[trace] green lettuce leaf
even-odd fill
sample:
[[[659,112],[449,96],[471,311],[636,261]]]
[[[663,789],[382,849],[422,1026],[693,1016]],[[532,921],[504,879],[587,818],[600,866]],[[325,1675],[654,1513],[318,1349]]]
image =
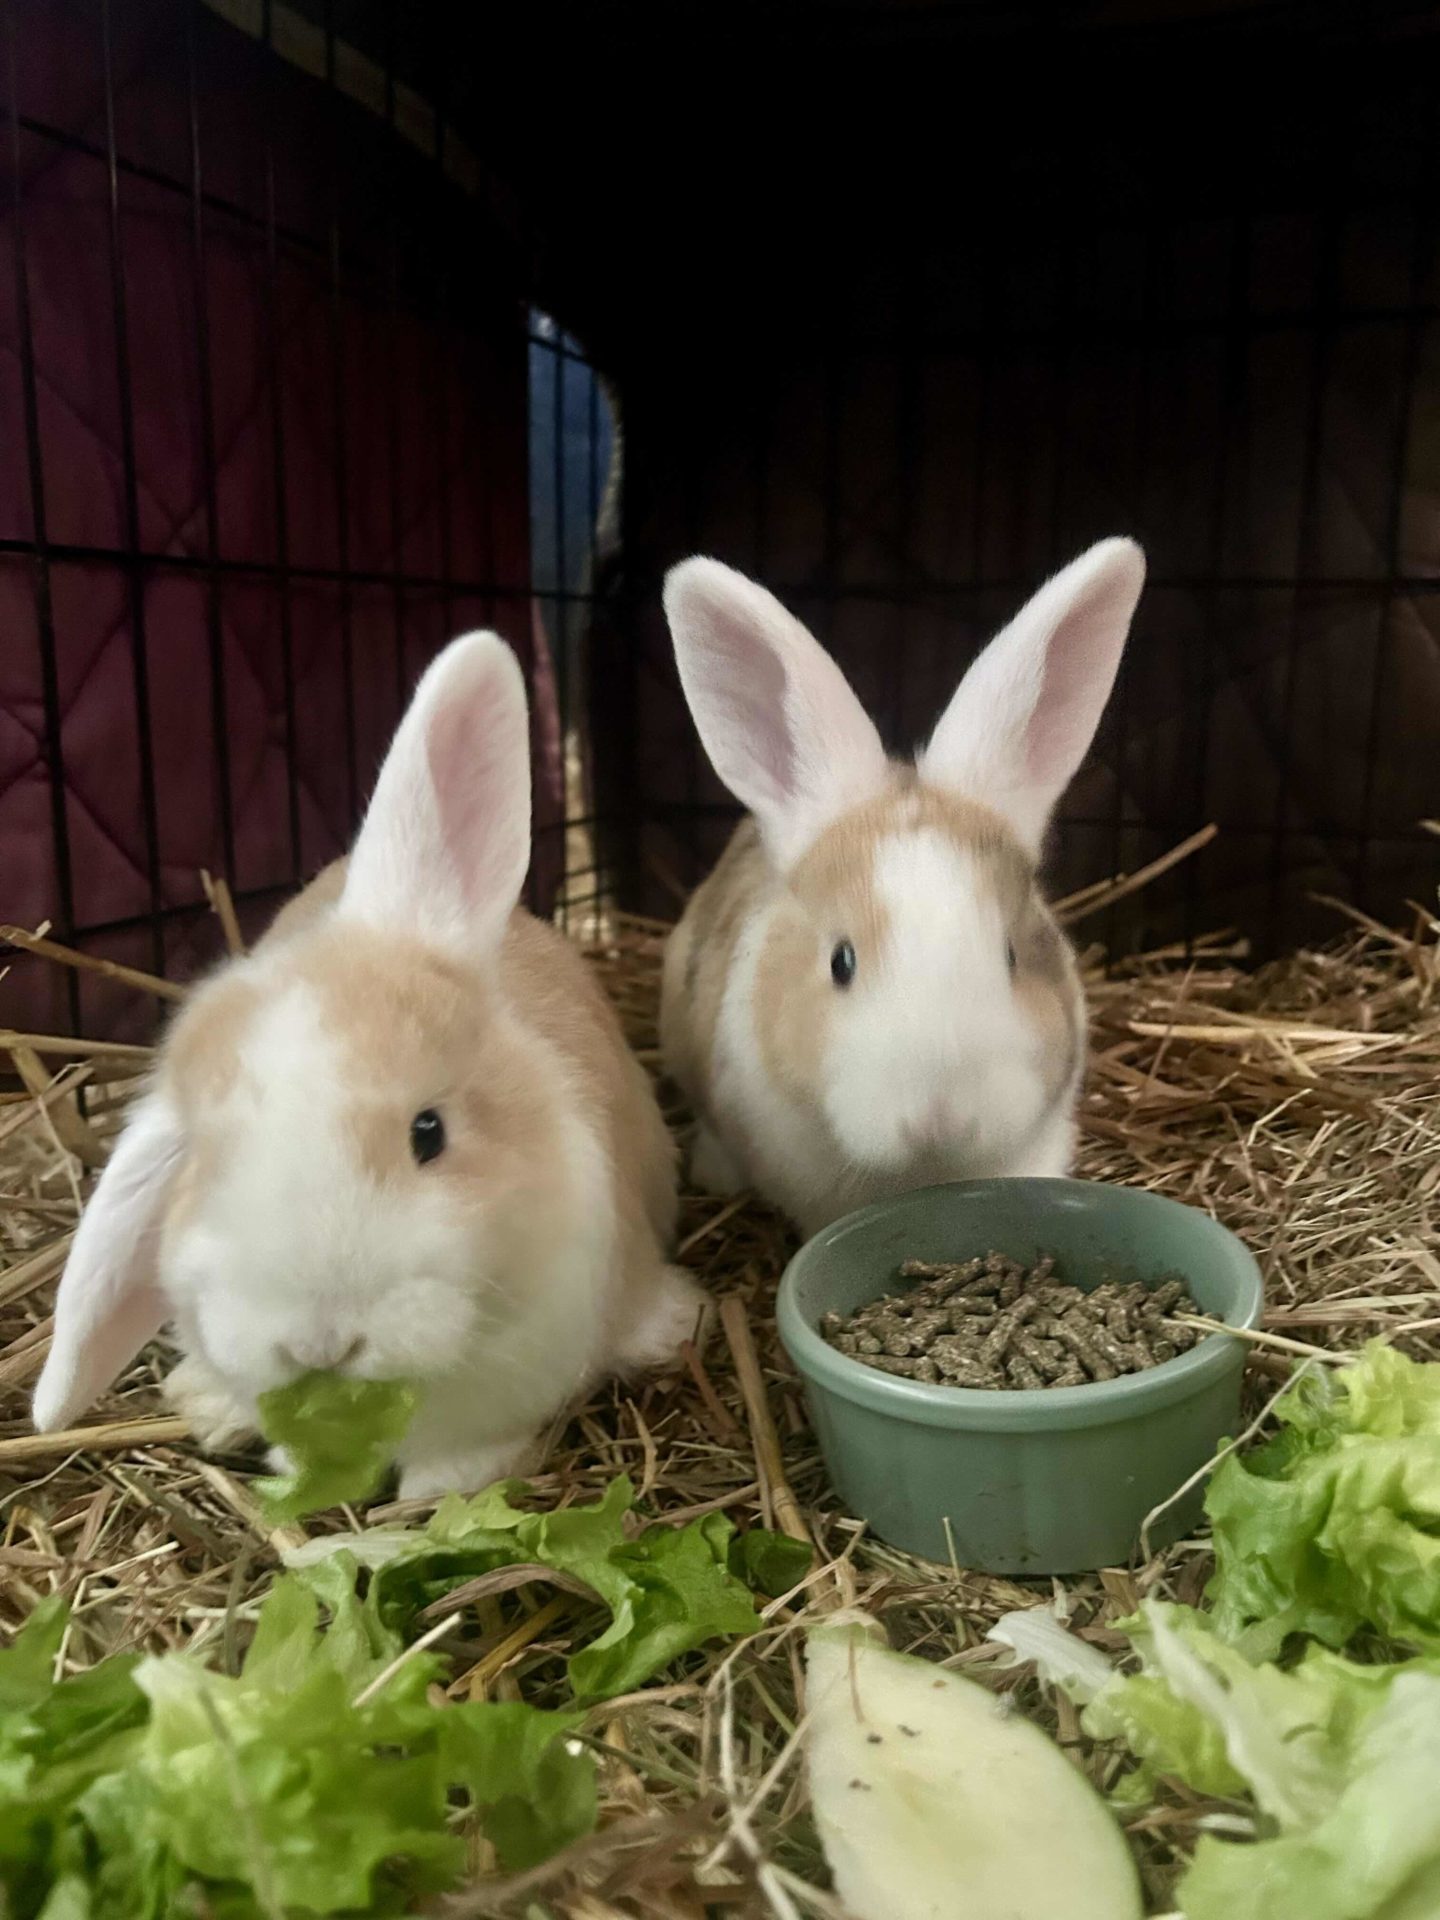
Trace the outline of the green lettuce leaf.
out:
[[[356,1379],[325,1372],[312,1372],[259,1397],[261,1428],[271,1444],[285,1449],[293,1465],[289,1473],[258,1478],[254,1484],[270,1525],[285,1524],[338,1504],[364,1501],[376,1493],[418,1404],[416,1390],[407,1383]]]
[[[572,1656],[569,1665],[570,1682],[581,1699],[601,1699],[633,1690],[681,1656],[715,1637],[750,1634],[760,1623],[749,1591],[729,1572],[728,1557],[733,1525],[718,1512],[684,1528],[650,1527],[634,1541],[610,1550],[606,1566],[613,1592],[611,1625],[602,1635]]]
[[[357,1709],[337,1672],[321,1668],[295,1690],[263,1688],[209,1673],[197,1664],[168,1656],[143,1663],[138,1677],[153,1710],[138,1764],[97,1784],[80,1806],[93,1824],[127,1827],[143,1843],[153,1839],[202,1882],[238,1882],[252,1887],[272,1909],[322,1914],[353,1909],[391,1911],[380,1869],[395,1866],[393,1884],[409,1896],[441,1889],[453,1882],[463,1863],[463,1843],[446,1827],[447,1790],[429,1707],[404,1668],[393,1691]]]
[[[0,1713],[38,1706],[54,1691],[54,1664],[63,1642],[69,1609],[59,1596],[48,1596],[40,1601],[8,1648],[0,1649]]]
[[[1270,1663],[1255,1664],[1218,1637],[1209,1618],[1188,1608],[1149,1601],[1137,1617],[1122,1623],[1143,1663],[1140,1674],[1119,1677],[1099,1692],[1082,1714],[1082,1725],[1095,1739],[1123,1738],[1151,1775],[1164,1772],[1211,1796],[1234,1797],[1251,1792],[1262,1811],[1287,1824],[1302,1823],[1334,1796],[1338,1758],[1327,1736],[1335,1692],[1334,1676],[1312,1665],[1288,1674]],[[1325,1654],[1338,1670],[1349,1664]],[[1361,1676],[1382,1670],[1354,1668]]]
[[[1141,1675],[1111,1681],[1083,1713],[1085,1729],[1096,1737],[1131,1739],[1150,1771],[1172,1774],[1205,1794],[1250,1794],[1258,1813],[1256,1842],[1247,1845],[1204,1835],[1176,1893],[1185,1920],[1424,1920],[1440,1910],[1440,1683],[1440,1662],[1424,1659],[1367,1667],[1312,1644],[1292,1671],[1250,1658],[1220,1637],[1205,1615],[1151,1601],[1127,1628],[1145,1664]]]
[[[779,1597],[792,1592],[812,1569],[815,1555],[808,1545],[787,1535],[760,1528],[752,1528],[736,1536],[730,1545],[729,1562],[731,1572],[755,1589],[772,1597]]]
[[[431,1703],[441,1657],[405,1650],[420,1608],[478,1572],[533,1561],[564,1575],[602,1628],[572,1658],[575,1691],[593,1699],[628,1691],[712,1635],[753,1631],[759,1616],[736,1568],[792,1584],[801,1556],[759,1534],[747,1548],[722,1514],[679,1528],[638,1523],[629,1482],[619,1481],[592,1505],[529,1513],[512,1486],[445,1502],[427,1529],[391,1529],[315,1542],[269,1591],[239,1675],[217,1674],[195,1657],[110,1658],[84,1673],[55,1677],[67,1620],[63,1602],[44,1602],[0,1658],[0,1914],[12,1920],[268,1920],[336,1914],[395,1915],[454,1885],[466,1865],[466,1829],[480,1826],[506,1870],[526,1870],[591,1829],[597,1816],[594,1760],[574,1735],[584,1710],[544,1711],[523,1702]]]
[[[268,1596],[241,1674],[226,1678],[185,1655],[107,1662],[55,1683],[52,1657],[64,1612],[47,1606],[0,1659],[0,1684],[16,1702],[0,1716],[0,1911],[17,1920],[169,1920],[191,1910],[231,1920],[244,1916],[402,1913],[418,1898],[456,1884],[467,1854],[455,1814],[473,1810],[507,1869],[532,1866],[594,1825],[595,1789],[593,1759],[569,1739],[580,1712],[547,1712],[520,1702],[432,1706],[427,1693],[441,1662],[427,1652],[396,1661],[404,1644],[355,1597],[355,1564],[341,1556],[317,1570],[313,1582],[285,1575]]]
[[[518,1871],[539,1864],[564,1845],[590,1831],[596,1821],[597,1803],[594,1764],[584,1750],[561,1736],[585,1717],[580,1713],[544,1713],[522,1702],[465,1703],[444,1712],[442,1730],[446,1773],[463,1783],[473,1804],[482,1811],[484,1828],[505,1867]]]
[[[65,1633],[69,1607],[56,1596],[41,1601],[9,1647],[0,1652],[0,1884],[10,1904],[0,1897],[0,1912],[39,1913],[56,1880],[72,1806],[93,1780],[108,1769],[125,1766],[133,1752],[148,1708],[135,1680],[136,1658],[113,1657],[91,1670],[57,1682],[54,1665]]]
[[[1258,1658],[1277,1655],[1290,1635],[1301,1632],[1339,1649],[1364,1626],[1417,1650],[1440,1652],[1440,1366],[1418,1364],[1379,1342],[1369,1344],[1355,1364],[1318,1378],[1306,1376],[1276,1404],[1282,1431],[1263,1448],[1225,1460],[1215,1476],[1206,1501],[1214,1532],[1217,1568],[1207,1594],[1219,1632]]]
[[[422,1530],[387,1529],[315,1540],[287,1558],[311,1582],[332,1556],[340,1552],[373,1569],[365,1608],[380,1629],[405,1633],[420,1611],[464,1582],[512,1564],[533,1563],[552,1569],[587,1587],[611,1615],[609,1625],[571,1656],[568,1675],[577,1699],[591,1702],[635,1689],[676,1659],[715,1637],[752,1633],[760,1623],[750,1590],[735,1570],[740,1567],[764,1587],[776,1580],[786,1591],[808,1564],[808,1550],[757,1529],[740,1537],[724,1514],[711,1514],[680,1528],[659,1524],[641,1528],[634,1522],[632,1485],[622,1476],[594,1504],[533,1513],[517,1505],[522,1483],[501,1483],[472,1498],[449,1497]]]
[[[1440,1675],[1416,1662],[1381,1671],[1391,1678],[1368,1702],[1344,1747],[1334,1797],[1318,1819],[1244,1847],[1203,1836],[1177,1895],[1187,1920],[1426,1920],[1440,1912],[1440,1798],[1434,1786],[1440,1775]]]

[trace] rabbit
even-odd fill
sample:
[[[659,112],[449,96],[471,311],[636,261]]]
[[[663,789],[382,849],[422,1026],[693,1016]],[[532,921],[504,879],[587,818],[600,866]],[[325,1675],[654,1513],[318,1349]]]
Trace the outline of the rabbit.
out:
[[[258,1396],[313,1367],[419,1384],[417,1411],[398,1452],[402,1498],[475,1490],[526,1466],[545,1426],[597,1377],[667,1362],[700,1327],[703,1294],[665,1255],[677,1213],[675,1149],[651,1089],[592,973],[572,944],[517,905],[530,854],[529,754],[524,680],[512,651],[492,632],[451,643],[427,669],[392,742],[355,846],[284,909],[250,955],[229,962],[191,993],[162,1043],[156,1068],[84,1212],[58,1292],[53,1343],[34,1395],[33,1420],[44,1431],[69,1424],[168,1321],[184,1356],[167,1383],[171,1400],[212,1447],[254,1431]]]
[[[1087,751],[1111,688],[1145,573],[1136,543],[1119,537],[1098,543],[1044,585],[973,663],[914,762],[894,763],[834,660],[768,591],[713,559],[692,557],[668,573],[663,596],[684,694],[716,774],[750,812],[668,938],[660,1022],[664,1065],[697,1116],[690,1171],[697,1185],[720,1194],[755,1188],[809,1235],[858,1207],[917,1186],[979,1176],[1062,1175],[1071,1166],[1084,1047],[1084,1002],[1072,951],[1037,889],[1037,864],[1049,816]]]

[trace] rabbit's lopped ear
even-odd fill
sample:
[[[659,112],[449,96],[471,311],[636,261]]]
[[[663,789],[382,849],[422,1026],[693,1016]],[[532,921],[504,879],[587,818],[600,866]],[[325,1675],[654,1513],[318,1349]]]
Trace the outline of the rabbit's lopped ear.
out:
[[[382,766],[367,815],[351,857],[338,912],[386,931],[405,931],[469,957],[499,944],[520,894],[530,857],[531,800],[527,706],[522,672],[512,650],[493,632],[478,632],[457,639],[436,657],[422,678]]]
[[[926,779],[983,801],[1007,818],[1026,847],[1038,852],[1050,814],[1087,753],[1111,689],[1145,576],[1144,553],[1133,540],[1113,537],[1094,546],[1046,583],[973,663],[941,718],[919,763]]]
[[[781,868],[791,865],[826,825],[879,790],[886,778],[887,758],[878,734],[838,667],[808,631],[765,589],[715,560],[695,556],[670,570],[663,599],[683,689],[709,758],[723,783],[756,817],[770,855]]]
[[[52,1344],[34,1394],[32,1412],[36,1429],[49,1432],[67,1425],[106,1389],[164,1324],[168,1310],[155,1278],[158,1244],[167,1204],[185,1149],[180,1123],[163,1095],[151,1094],[140,1103],[119,1139],[82,1216],[58,1290]]]

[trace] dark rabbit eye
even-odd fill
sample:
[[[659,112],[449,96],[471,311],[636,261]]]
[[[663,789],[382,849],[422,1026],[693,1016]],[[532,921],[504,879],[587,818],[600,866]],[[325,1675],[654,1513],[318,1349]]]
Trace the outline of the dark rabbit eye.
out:
[[[1017,956],[1013,942],[1007,939],[1006,946],[1006,955],[1008,971],[1013,977],[1017,968]]]
[[[854,947],[848,940],[842,940],[834,947],[831,957],[830,968],[833,981],[837,987],[848,987],[854,977],[857,963]]]
[[[410,1124],[410,1143],[412,1153],[417,1164],[422,1165],[434,1160],[444,1149],[446,1142],[444,1123],[439,1113],[432,1109],[424,1109],[416,1115]]]

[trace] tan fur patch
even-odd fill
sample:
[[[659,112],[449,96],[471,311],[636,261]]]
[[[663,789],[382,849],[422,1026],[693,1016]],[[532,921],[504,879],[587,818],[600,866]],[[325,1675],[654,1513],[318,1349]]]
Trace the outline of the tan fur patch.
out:
[[[1046,1096],[1051,1105],[1063,1095],[1075,1076],[1083,1039],[1083,998],[1068,941],[1037,893],[1033,891],[1012,936],[1017,958],[1015,993],[1042,1039]]]
[[[980,862],[1008,917],[1016,913],[1033,885],[1030,863],[1001,820],[983,806],[922,784],[912,768],[899,766],[886,792],[842,818],[823,834],[793,870],[757,972],[756,1019],[763,1057],[772,1076],[795,1095],[818,1082],[834,1002],[825,968],[832,944],[849,937],[863,961],[855,992],[868,990],[864,956],[884,953],[889,936],[888,917],[872,883],[876,850],[888,836],[928,830],[939,834]]]
[[[379,1182],[442,1181],[459,1206],[492,1201],[501,1193],[539,1207],[554,1205],[559,1125],[572,1112],[599,1139],[608,1165],[616,1209],[620,1273],[642,1293],[655,1280],[673,1230],[676,1208],[674,1147],[643,1071],[627,1048],[615,1016],[580,954],[560,933],[518,909],[509,925],[496,976],[493,963],[465,966],[423,945],[347,924],[321,929],[294,954],[296,974],[316,992],[326,1028],[337,1036],[347,1065],[347,1123],[366,1174]],[[448,1138],[444,1153],[424,1167],[414,1163],[409,1126],[416,1112],[432,1107],[442,1113]]]
[[[180,1233],[211,1178],[218,1150],[214,1132],[194,1123],[213,1112],[235,1087],[242,1071],[244,1039],[272,988],[243,962],[227,966],[197,989],[185,1003],[164,1040],[163,1076],[187,1125],[188,1148],[174,1186],[163,1229],[167,1237]],[[318,924],[343,890],[346,862],[338,859],[325,868],[308,886],[281,908],[255,947],[256,955]]]
[[[324,913],[338,901],[343,891],[349,860],[341,858],[330,863],[317,874],[301,892],[285,904],[274,917],[259,944],[263,946],[279,942],[314,925]]]
[[[739,824],[714,870],[694,893],[667,947],[661,1014],[661,1040],[666,1066],[696,1112],[706,1112],[704,1090],[709,1076],[721,1004],[738,939],[745,926],[776,885],[753,818]]]
[[[243,1038],[261,1002],[261,989],[251,974],[238,970],[226,970],[199,988],[182,1009],[170,1032],[166,1046],[166,1065],[182,1114],[189,1115],[218,1103],[231,1091],[240,1073]]]
[[[184,1111],[218,1103],[234,1085],[240,1069],[244,1033],[269,990],[244,965],[228,966],[196,990],[174,1023],[166,1042],[166,1065]],[[255,954],[265,953],[296,935],[317,927],[342,893],[347,863],[343,859],[332,862],[278,912],[255,947]]]
[[[539,1209],[556,1205],[558,1125],[572,1111],[598,1139],[608,1165],[617,1217],[615,1323],[618,1330],[636,1313],[661,1277],[676,1218],[675,1148],[644,1072],[628,1049],[615,1014],[580,953],[559,932],[517,909],[498,958],[467,966],[421,944],[329,918],[343,891],[347,862],[333,862],[277,914],[255,952],[275,955],[280,971],[257,976],[244,964],[222,972],[184,1007],[168,1038],[164,1067],[184,1111],[203,1112],[224,1096],[240,1071],[247,1025],[285,981],[299,981],[317,996],[320,1017],[340,1046],[346,1080],[346,1121],[365,1172],[375,1181],[442,1180],[458,1206],[479,1205],[503,1193]],[[183,1167],[166,1231],[178,1226],[206,1181],[215,1137],[201,1133]],[[425,1167],[416,1166],[410,1147],[410,1124],[417,1112],[434,1105],[447,1121],[447,1151]]]
[[[622,1284],[615,1301],[616,1325],[623,1326],[636,1314],[662,1272],[663,1256],[673,1242],[678,1206],[676,1148],[644,1070],[629,1049],[612,1006],[576,948],[554,928],[518,911],[511,922],[502,958],[508,987],[538,1032],[568,1060],[610,1162],[617,1219],[617,1257]]]

